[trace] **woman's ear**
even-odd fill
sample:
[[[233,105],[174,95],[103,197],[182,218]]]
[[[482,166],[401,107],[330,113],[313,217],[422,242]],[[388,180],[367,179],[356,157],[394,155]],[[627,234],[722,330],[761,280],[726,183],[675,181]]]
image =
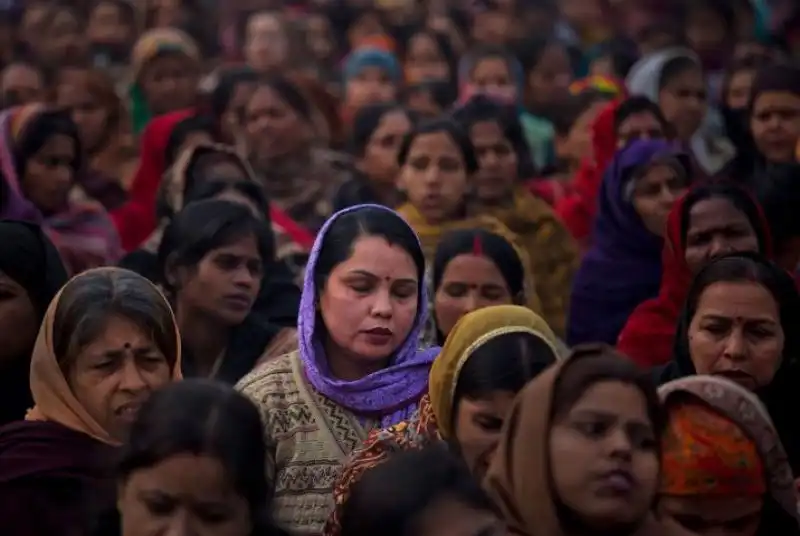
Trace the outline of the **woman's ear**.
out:
[[[177,264],[177,254],[173,253],[167,257],[165,264],[163,277],[165,282],[170,289],[174,291],[180,288],[182,276],[185,270]]]

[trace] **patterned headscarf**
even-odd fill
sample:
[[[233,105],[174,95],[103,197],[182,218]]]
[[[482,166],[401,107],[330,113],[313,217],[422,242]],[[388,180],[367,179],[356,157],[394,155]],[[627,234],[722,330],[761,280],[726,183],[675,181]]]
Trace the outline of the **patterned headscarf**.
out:
[[[762,496],[766,491],[763,464],[756,445],[734,421],[713,410],[709,405],[695,399],[678,401],[668,409],[668,424],[662,443],[663,479],[660,492],[667,495],[689,496],[700,495],[725,496]]]
[[[403,343],[394,353],[388,366],[358,380],[348,381],[337,379],[331,373],[324,350],[317,309],[318,298],[315,286],[316,265],[328,232],[336,220],[345,214],[367,209],[386,211],[386,218],[396,218],[401,225],[408,225],[399,215],[390,209],[377,205],[358,205],[340,211],[329,218],[318,233],[306,268],[298,321],[299,352],[308,381],[320,393],[359,416],[381,418],[381,427],[387,427],[410,418],[427,387],[430,366],[439,351],[439,347],[420,351],[417,343],[427,316],[427,294],[424,280],[418,281],[418,307],[414,325]]]

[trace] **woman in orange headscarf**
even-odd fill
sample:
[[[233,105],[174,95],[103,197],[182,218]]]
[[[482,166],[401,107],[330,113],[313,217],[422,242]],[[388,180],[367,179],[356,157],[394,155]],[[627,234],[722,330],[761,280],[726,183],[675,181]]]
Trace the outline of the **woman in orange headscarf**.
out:
[[[702,534],[716,534],[728,536],[787,535],[800,533],[800,520],[792,475],[787,456],[766,409],[755,395],[738,385],[723,378],[708,376],[692,376],[665,384],[658,390],[667,410],[667,428],[661,443],[662,475],[658,513],[664,525]]]
[[[180,377],[180,340],[174,316],[166,299],[152,283],[130,271],[114,268],[102,268],[84,272],[68,282],[52,301],[46,313],[32,354],[30,384],[35,406],[23,421],[13,422],[0,429],[0,526],[10,528],[15,536],[34,536],[43,534],[86,535],[85,504],[104,507],[103,498],[113,497],[113,481],[107,480],[111,473],[115,448],[120,445],[138,409],[154,390]]]

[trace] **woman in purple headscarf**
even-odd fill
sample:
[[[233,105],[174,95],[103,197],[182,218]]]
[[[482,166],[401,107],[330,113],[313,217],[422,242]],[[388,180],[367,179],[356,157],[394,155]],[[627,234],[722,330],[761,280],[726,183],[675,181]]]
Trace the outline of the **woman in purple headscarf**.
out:
[[[598,199],[599,207],[594,226],[593,244],[585,256],[575,278],[571,298],[567,337],[568,345],[592,342],[603,342],[613,345],[631,312],[643,301],[657,295],[661,278],[662,263],[661,259],[667,216],[674,202],[684,193],[690,182],[691,161],[687,155],[676,152],[669,142],[661,140],[637,140],[618,151],[603,178]]]
[[[293,535],[320,535],[334,506],[333,489],[336,474],[352,450],[360,444],[372,428],[384,428],[410,418],[427,388],[428,372],[438,349],[418,351],[419,334],[427,316],[423,253],[416,234],[402,218],[390,209],[375,205],[359,205],[336,213],[327,221],[318,234],[307,265],[298,321],[299,350],[274,360],[242,379],[237,387],[260,407],[270,452],[268,468],[275,483],[275,520]]]

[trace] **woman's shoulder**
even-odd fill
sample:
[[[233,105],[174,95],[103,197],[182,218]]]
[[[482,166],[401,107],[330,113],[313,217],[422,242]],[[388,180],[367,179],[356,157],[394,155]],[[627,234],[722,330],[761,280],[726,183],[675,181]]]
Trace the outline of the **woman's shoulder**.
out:
[[[0,428],[0,485],[31,478],[48,478],[64,480],[74,479],[85,480],[93,477],[105,467],[103,460],[108,458],[110,464],[112,449],[86,434],[70,429],[58,423],[47,421],[16,421]]]
[[[271,407],[279,401],[287,402],[287,400],[298,396],[300,391],[298,383],[300,370],[299,363],[299,351],[293,351],[268,361],[261,366],[257,367],[239,380],[235,387],[239,391],[261,407]]]

